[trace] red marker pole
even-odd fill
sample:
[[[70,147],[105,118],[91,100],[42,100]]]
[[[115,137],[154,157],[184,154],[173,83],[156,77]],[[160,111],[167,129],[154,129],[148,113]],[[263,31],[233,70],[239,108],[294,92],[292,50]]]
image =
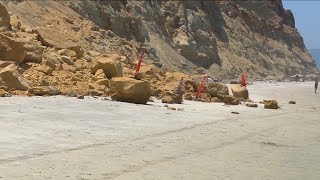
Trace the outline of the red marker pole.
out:
[[[241,76],[241,84],[242,86],[246,86],[246,83],[244,71]]]
[[[143,48],[141,52],[139,57],[138,58],[138,62],[136,67],[135,76],[134,76],[135,78],[138,73],[139,73],[142,62],[143,57],[144,55],[145,49]]]
[[[196,98],[198,98],[202,90],[203,86],[204,83],[207,77],[208,76],[204,76],[201,82],[200,83],[199,88],[198,86],[198,90],[196,94]]]

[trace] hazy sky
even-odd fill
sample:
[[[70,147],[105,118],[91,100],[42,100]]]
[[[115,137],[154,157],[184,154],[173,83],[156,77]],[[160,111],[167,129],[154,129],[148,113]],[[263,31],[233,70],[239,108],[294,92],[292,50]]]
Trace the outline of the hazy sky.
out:
[[[304,39],[304,41],[308,49],[320,49],[320,1],[316,0],[311,1],[303,0],[283,0],[283,4],[285,9],[291,9],[294,15],[296,23],[296,26]]]

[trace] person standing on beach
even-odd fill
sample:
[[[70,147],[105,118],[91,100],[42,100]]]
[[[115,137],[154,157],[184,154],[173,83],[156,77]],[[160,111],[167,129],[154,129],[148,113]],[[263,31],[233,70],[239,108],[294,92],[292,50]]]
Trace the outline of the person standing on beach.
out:
[[[295,78],[297,83],[299,80],[299,75],[295,75],[297,76]]]
[[[315,80],[315,93],[317,93],[318,85],[318,77],[316,77]]]
[[[183,94],[183,79],[185,78],[182,77],[177,88],[176,93],[182,96]]]

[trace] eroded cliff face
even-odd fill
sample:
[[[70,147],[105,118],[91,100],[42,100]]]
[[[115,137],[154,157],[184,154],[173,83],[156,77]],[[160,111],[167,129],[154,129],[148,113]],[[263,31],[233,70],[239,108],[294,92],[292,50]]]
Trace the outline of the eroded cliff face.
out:
[[[91,1],[87,0],[57,1],[7,1],[5,6],[11,13],[12,18],[21,23],[20,28],[30,29],[48,28],[77,43],[85,50],[92,50],[102,53],[117,53],[127,57],[129,63],[133,64],[141,47],[146,48],[147,54],[145,59],[146,63],[152,63],[161,68],[177,70],[192,74],[201,74],[205,73],[226,78],[235,78],[244,70],[250,77],[287,76],[297,73],[315,72],[315,64],[305,47],[303,40],[295,26],[294,18],[291,11],[284,9],[280,0],[250,1],[246,0],[222,1],[190,1],[157,1],[153,0],[137,1]],[[19,22],[11,28],[19,27]]]

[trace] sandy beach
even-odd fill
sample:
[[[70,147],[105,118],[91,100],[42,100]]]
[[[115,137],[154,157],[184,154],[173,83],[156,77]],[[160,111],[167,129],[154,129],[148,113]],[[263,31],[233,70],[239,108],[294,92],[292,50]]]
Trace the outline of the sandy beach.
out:
[[[260,103],[258,108],[249,108],[244,105],[234,106],[225,106],[221,103],[206,103],[185,101],[182,105],[172,105],[172,107],[183,108],[183,111],[175,111],[166,109],[163,104],[158,101],[144,105],[139,105],[109,101],[99,98],[87,97],[83,100],[59,96],[53,97],[13,97],[0,99],[0,179],[30,179],[34,180],[47,179],[67,179],[86,180],[119,179],[124,180],[143,179],[152,180],[185,179],[189,180],[200,179],[241,179],[246,180],[265,179],[316,180],[320,179],[320,94],[314,94],[314,86],[313,82],[295,83],[258,83],[248,86],[251,99],[258,102],[264,99],[276,99],[282,108],[278,110],[266,110]],[[297,101],[296,105],[287,104],[291,100]],[[230,114],[233,110],[241,114]]]

